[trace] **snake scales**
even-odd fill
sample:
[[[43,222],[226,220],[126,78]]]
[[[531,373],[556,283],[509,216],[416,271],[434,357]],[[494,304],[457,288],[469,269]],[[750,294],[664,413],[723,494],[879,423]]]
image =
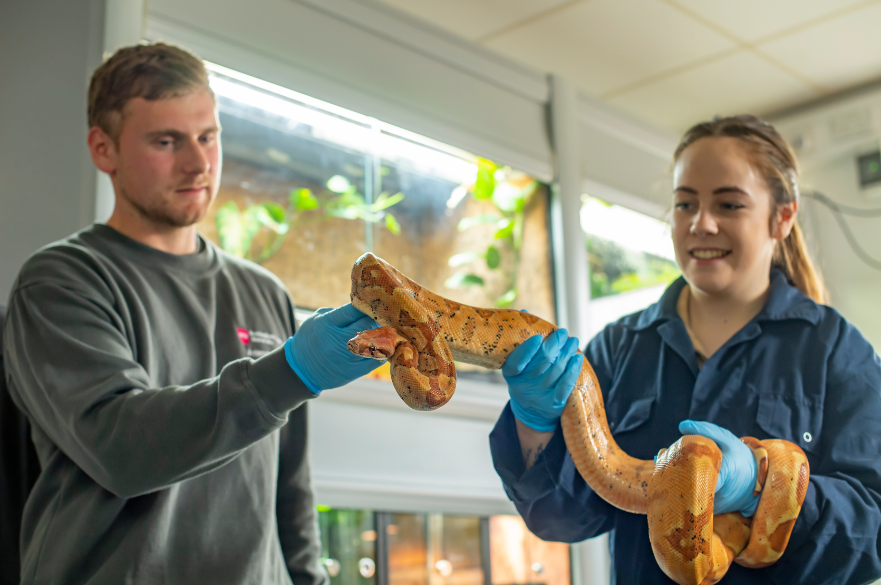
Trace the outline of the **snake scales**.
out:
[[[579,473],[597,494],[616,507],[629,512],[648,515],[649,535],[657,563],[670,578],[681,584],[713,584],[723,577],[732,561],[748,567],[760,568],[776,561],[784,551],[807,490],[809,471],[807,459],[799,447],[786,441],[743,438],[756,457],[760,469],[756,489],[762,495],[755,515],[749,520],[738,513],[712,515],[713,497],[722,455],[714,442],[701,436],[687,435],[659,455],[657,463],[630,457],[620,449],[613,438],[606,419],[602,395],[591,365],[584,359],[581,374],[562,414],[561,424],[567,448]],[[454,394],[456,379],[454,360],[499,370],[512,351],[522,342],[537,333],[545,337],[557,328],[534,315],[514,310],[476,308],[443,298],[421,287],[382,260],[368,253],[361,257],[352,268],[352,304],[382,326],[362,333],[350,341],[347,347],[356,354],[389,361],[395,390],[411,408],[430,411],[445,404]]]

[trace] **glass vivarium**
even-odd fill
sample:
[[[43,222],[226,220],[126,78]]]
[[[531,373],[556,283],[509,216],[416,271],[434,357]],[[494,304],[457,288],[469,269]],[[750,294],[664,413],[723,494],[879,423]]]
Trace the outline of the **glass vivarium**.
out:
[[[298,306],[313,309],[347,302],[349,293],[349,273],[354,260],[367,250],[375,253],[430,290],[459,301],[480,306],[525,308],[548,319],[554,316],[546,186],[523,173],[468,154],[377,121],[216,66],[211,66],[211,85],[216,94],[223,133],[224,163],[220,192],[211,214],[200,225],[201,231],[230,253],[258,262],[279,276],[290,288]]]
[[[453,300],[474,306],[525,309],[553,322],[555,316],[547,186],[517,170],[452,148],[373,119],[215,65],[209,65],[211,85],[217,97],[224,152],[224,167],[217,201],[198,229],[230,253],[257,262],[277,275],[287,285],[298,308],[307,309],[341,305],[349,301],[351,267],[363,252],[373,252],[428,289]]]
[[[347,510],[318,506],[322,542],[321,561],[328,573],[331,585],[483,585],[490,583],[501,585],[569,585],[571,581],[570,553],[568,544],[545,542],[533,535],[519,516],[495,516],[487,517],[432,513],[383,512],[364,510]]]

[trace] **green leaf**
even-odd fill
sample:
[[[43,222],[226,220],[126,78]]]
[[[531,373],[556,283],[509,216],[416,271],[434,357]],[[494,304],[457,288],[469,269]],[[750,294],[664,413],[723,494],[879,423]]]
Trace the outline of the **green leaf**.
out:
[[[405,196],[400,192],[390,197],[387,193],[382,193],[378,199],[371,205],[371,211],[376,212],[383,210],[396,204],[403,200]]]
[[[491,198],[496,186],[496,181],[495,174],[497,167],[493,162],[483,158],[479,158],[477,162],[478,170],[473,191],[475,198],[483,200]]]
[[[493,203],[502,210],[508,212],[518,212],[523,211],[528,200],[535,191],[537,187],[537,183],[532,180],[527,181],[519,180],[508,180],[510,181],[501,182],[497,185],[492,197]]]
[[[285,223],[286,217],[285,209],[279,204],[272,202],[263,203],[264,208],[273,222],[280,224]]]
[[[400,225],[392,214],[386,212],[385,218],[385,222],[387,227],[391,233],[395,235],[399,235],[401,230]]]
[[[494,301],[497,307],[506,307],[512,304],[516,298],[518,293],[516,289],[512,288],[503,295]]]
[[[469,263],[479,258],[480,254],[469,252],[452,255],[448,260],[448,265],[451,267],[458,267]]]
[[[333,217],[338,217],[348,219],[362,219],[375,222],[377,218],[369,216],[363,196],[356,192],[352,191],[340,194],[329,201],[325,204],[327,214]]]
[[[502,239],[510,237],[513,235],[514,226],[514,222],[511,220],[506,218],[498,222],[497,226],[497,230],[494,236],[496,240],[497,239]]]
[[[273,223],[271,217],[263,206],[258,204],[247,207],[242,215],[242,225],[243,235],[242,244],[244,252],[244,257],[249,258],[249,252],[252,241],[263,225],[265,225]]]
[[[474,274],[460,272],[453,275],[453,276],[446,280],[444,284],[449,288],[462,288],[472,286],[482,286],[485,284],[484,279]]]
[[[310,189],[304,188],[291,191],[290,196],[290,201],[295,210],[300,211],[315,209],[318,207],[318,201],[312,193]]]
[[[327,215],[334,217],[353,220],[354,219],[363,219],[363,211],[353,206],[328,206],[327,211]]]
[[[341,194],[335,199],[339,204],[345,206],[354,206],[363,209],[367,208],[364,196],[354,191],[350,191]]]
[[[251,244],[256,233],[260,230],[261,225],[260,214],[271,220],[271,217],[262,205],[251,206],[241,213],[236,203],[231,201],[219,208],[215,216],[215,222],[221,247],[230,253],[238,257],[249,258]]]
[[[520,190],[510,183],[506,182],[502,182],[497,185],[492,195],[492,201],[501,210],[507,212],[512,212],[517,210],[518,204],[522,204],[523,200]]]
[[[215,216],[215,223],[217,230],[221,248],[230,253],[239,257],[243,257],[244,253],[242,243],[243,235],[241,214],[237,205],[234,201],[230,201],[219,208]]]
[[[253,226],[246,222],[245,227],[253,230],[252,238],[261,228],[265,227],[278,234],[283,234],[287,233],[289,226],[285,221],[278,222],[276,218],[280,215],[283,219],[285,213],[283,208],[272,202],[250,206],[246,211],[245,217],[247,221],[254,222]]]
[[[346,193],[354,190],[353,186],[347,178],[341,175],[334,175],[327,181],[326,185],[329,190],[336,193]]]
[[[484,256],[486,261],[487,266],[491,269],[497,269],[500,264],[500,253],[497,247],[493,245],[489,245],[487,249]]]
[[[538,182],[533,180],[528,183],[521,191],[521,196],[518,200],[517,207],[515,211],[520,212],[524,210],[526,203],[536,190],[538,186]]]
[[[484,214],[482,215],[466,217],[460,220],[458,227],[458,231],[463,231],[474,226],[484,224],[498,222],[501,218],[501,216],[494,214]]]

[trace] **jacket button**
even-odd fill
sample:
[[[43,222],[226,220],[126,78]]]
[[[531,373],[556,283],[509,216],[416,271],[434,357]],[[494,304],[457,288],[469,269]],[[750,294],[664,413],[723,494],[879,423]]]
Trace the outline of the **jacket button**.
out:
[[[810,432],[806,432],[803,434],[803,438],[805,442],[811,442],[812,440],[812,436]]]

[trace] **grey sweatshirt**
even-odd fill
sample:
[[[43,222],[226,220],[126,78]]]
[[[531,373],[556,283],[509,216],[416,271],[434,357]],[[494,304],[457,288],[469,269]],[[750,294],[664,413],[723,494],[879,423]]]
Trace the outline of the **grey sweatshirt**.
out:
[[[33,437],[43,470],[26,505],[22,525],[22,583],[54,584],[285,584],[310,585],[328,582],[318,562],[320,551],[306,448],[306,399],[314,397],[287,364],[280,344],[294,333],[293,309],[283,284],[266,270],[226,254],[201,238],[199,252],[182,256],[168,254],[139,243],[100,223],[39,251],[26,262],[11,293],[4,348],[10,394],[32,423]]]

